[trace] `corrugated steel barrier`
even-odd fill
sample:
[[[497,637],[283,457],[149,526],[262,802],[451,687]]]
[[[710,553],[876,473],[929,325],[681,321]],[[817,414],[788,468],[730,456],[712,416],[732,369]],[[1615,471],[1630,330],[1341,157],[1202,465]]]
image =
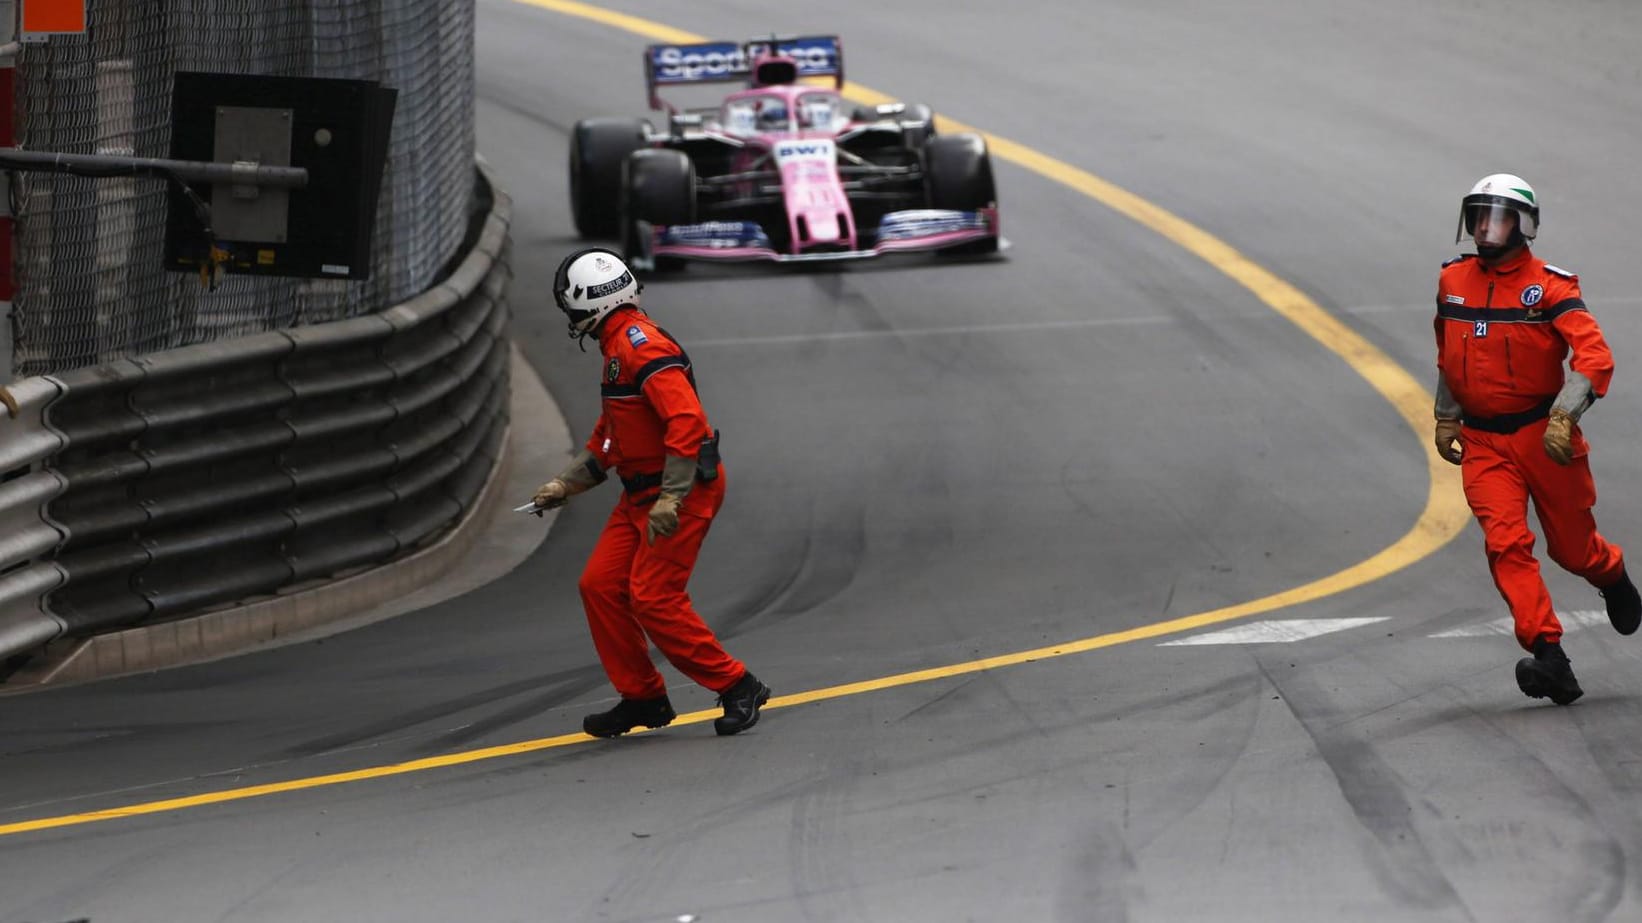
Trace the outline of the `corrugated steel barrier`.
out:
[[[498,462],[508,423],[508,307],[510,202],[480,170],[490,207],[464,258],[438,287],[378,314],[157,353],[9,385],[20,410],[14,419],[0,409],[0,665],[53,641],[181,617],[201,609],[356,572],[427,544],[464,515]]]

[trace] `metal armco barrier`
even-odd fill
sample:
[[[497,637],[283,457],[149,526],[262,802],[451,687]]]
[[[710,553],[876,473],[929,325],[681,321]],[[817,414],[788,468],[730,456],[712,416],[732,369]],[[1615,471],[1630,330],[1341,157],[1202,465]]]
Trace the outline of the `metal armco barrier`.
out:
[[[334,578],[395,558],[436,538],[472,505],[500,455],[508,423],[508,307],[510,202],[480,173],[492,205],[462,262],[440,285],[412,300],[373,315],[168,351],[11,384],[21,412],[12,420],[0,409],[0,665],[54,640],[175,618],[212,606]]]
[[[63,478],[40,464],[63,447],[64,439],[47,428],[43,419],[44,409],[61,394],[58,384],[42,378],[29,378],[8,386],[20,410],[15,419],[0,411],[0,491],[0,657],[37,647],[61,635],[65,624],[39,606],[44,595],[63,583],[63,571],[50,557],[63,536],[41,515],[47,503],[64,491]]]

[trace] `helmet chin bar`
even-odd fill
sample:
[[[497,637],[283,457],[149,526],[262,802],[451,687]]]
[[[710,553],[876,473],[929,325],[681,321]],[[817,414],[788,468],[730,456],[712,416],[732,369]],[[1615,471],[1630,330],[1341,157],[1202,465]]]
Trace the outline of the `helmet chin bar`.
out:
[[[582,340],[593,333],[602,318],[590,314],[580,318],[570,318],[567,323],[567,335],[578,342],[585,352],[585,345],[582,344]]]

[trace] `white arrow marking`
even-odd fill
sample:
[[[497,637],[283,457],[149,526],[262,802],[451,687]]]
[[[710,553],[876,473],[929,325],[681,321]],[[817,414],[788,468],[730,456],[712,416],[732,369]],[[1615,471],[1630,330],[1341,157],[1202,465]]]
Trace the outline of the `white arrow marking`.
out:
[[[1364,618],[1267,620],[1210,632],[1164,643],[1159,646],[1289,643],[1389,620],[1387,617]]]
[[[1514,621],[1507,617],[1480,624],[1447,630],[1430,635],[1431,638],[1458,638],[1499,636],[1514,637]],[[1573,610],[1565,612],[1558,612],[1557,615],[1565,630],[1596,627],[1608,628],[1610,624],[1605,610]]]

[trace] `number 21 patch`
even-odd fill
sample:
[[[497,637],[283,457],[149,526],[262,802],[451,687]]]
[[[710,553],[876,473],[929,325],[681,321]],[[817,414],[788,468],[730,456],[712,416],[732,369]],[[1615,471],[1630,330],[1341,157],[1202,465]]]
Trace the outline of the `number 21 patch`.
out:
[[[1488,321],[1482,320],[1478,320],[1474,322],[1474,337],[1481,338],[1488,336]]]

